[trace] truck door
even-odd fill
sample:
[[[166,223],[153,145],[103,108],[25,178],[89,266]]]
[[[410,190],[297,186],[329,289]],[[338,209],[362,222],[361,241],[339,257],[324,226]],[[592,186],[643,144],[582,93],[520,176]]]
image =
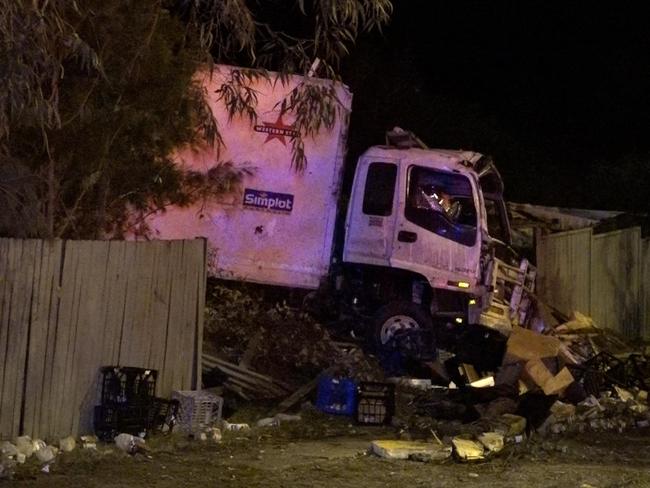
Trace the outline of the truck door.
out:
[[[347,221],[344,254],[344,261],[384,266],[388,266],[392,250],[392,243],[396,210],[396,192],[398,176],[398,166],[396,161],[371,159],[373,160],[361,160],[357,169]]]
[[[405,165],[400,191],[400,207],[394,235],[391,266],[415,271],[427,277],[434,288],[465,289],[469,292],[478,282],[481,241],[479,237],[480,205],[476,182],[466,175],[457,172],[440,170],[417,165]]]

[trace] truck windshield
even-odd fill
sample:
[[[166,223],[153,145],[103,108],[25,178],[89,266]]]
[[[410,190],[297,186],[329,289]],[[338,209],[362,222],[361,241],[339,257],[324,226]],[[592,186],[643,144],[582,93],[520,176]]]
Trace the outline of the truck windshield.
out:
[[[418,166],[410,166],[409,172],[405,215],[406,219],[436,234],[467,246],[472,246],[476,240],[476,210],[474,204],[471,184],[467,178],[459,174],[438,171]]]

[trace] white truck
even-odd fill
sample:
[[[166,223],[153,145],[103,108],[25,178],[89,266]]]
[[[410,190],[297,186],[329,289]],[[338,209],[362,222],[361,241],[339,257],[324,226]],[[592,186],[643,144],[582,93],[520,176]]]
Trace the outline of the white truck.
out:
[[[238,68],[221,66],[203,80],[225,144],[218,154],[214,148],[182,149],[175,158],[183,168],[207,173],[225,161],[248,170],[238,190],[188,208],[169,208],[147,219],[154,238],[168,239],[206,237],[209,248],[209,276],[284,287],[316,290],[328,284],[340,303],[370,319],[361,325],[378,346],[394,347],[396,341],[424,333],[434,348],[436,326],[459,327],[466,323],[480,324],[507,334],[513,324],[526,322],[534,283],[534,269],[525,261],[514,260],[509,250],[510,230],[503,199],[502,180],[490,158],[471,151],[429,149],[414,135],[398,128],[387,134],[386,144],[371,147],[359,157],[350,194],[341,199],[342,176],[352,95],[345,85],[327,80],[297,76],[252,79],[248,81],[257,99],[256,120],[240,115],[230,116],[218,91]],[[303,137],[307,165],[301,172],[292,166],[292,140],[299,136],[294,127],[295,114],[282,109],[282,101],[305,85],[335,88],[338,109],[331,129],[323,129],[314,137]],[[343,236],[341,250],[334,247],[336,228]],[[349,200],[344,226],[340,217],[344,200]]]

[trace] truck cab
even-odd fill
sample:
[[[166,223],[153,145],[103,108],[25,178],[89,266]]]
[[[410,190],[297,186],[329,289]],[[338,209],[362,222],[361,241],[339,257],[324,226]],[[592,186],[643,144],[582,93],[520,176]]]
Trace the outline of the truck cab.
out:
[[[510,251],[510,229],[503,199],[502,180],[491,159],[477,152],[429,149],[412,135],[404,142],[371,147],[359,158],[346,219],[342,260],[347,274],[357,285],[357,295],[353,300],[374,317],[372,334],[378,345],[385,346],[400,334],[431,329],[436,325],[457,326],[473,322],[507,333],[520,304],[512,311],[509,301],[518,286],[531,288],[528,265],[524,267]],[[411,134],[395,129],[397,135]]]

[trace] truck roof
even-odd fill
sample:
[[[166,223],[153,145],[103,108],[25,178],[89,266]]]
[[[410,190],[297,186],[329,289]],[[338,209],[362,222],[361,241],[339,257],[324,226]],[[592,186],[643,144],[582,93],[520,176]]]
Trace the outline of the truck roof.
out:
[[[478,173],[477,163],[483,159],[485,156],[477,152],[461,150],[439,149],[405,148],[401,148],[393,146],[380,145],[373,146],[364,152],[363,156],[367,158],[372,157],[406,160],[414,163],[426,161],[426,165],[432,165],[451,170],[462,170],[474,173]]]

